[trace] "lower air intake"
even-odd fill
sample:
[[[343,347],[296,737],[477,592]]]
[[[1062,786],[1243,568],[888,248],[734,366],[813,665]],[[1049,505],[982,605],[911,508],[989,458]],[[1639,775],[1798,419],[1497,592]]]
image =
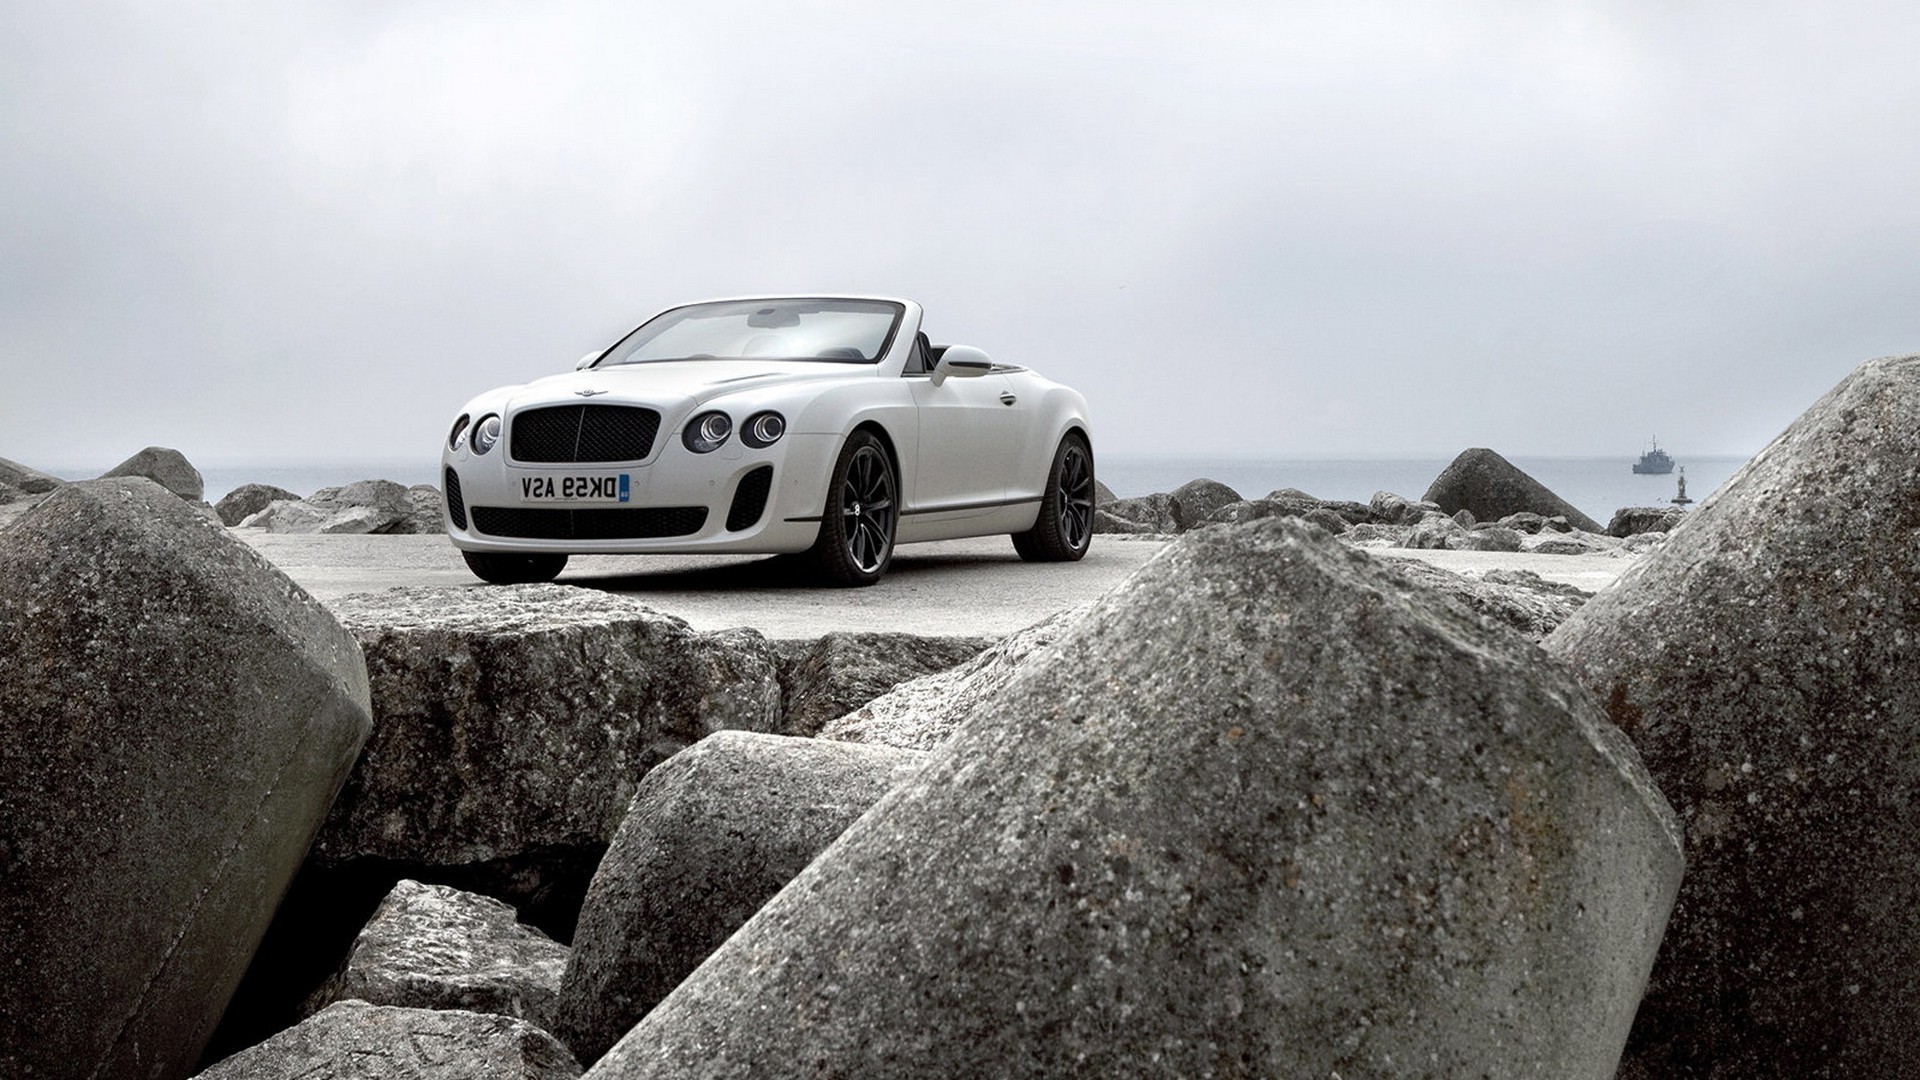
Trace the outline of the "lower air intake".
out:
[[[762,465],[749,472],[740,481],[731,504],[726,522],[726,531],[737,532],[749,528],[759,521],[765,510],[771,487],[773,469],[772,465]]]
[[[444,470],[443,494],[450,519],[456,528],[464,531],[468,528],[467,511],[465,506],[460,482],[457,473],[449,467]]]
[[[472,512],[475,527],[479,532],[500,537],[549,540],[606,540],[667,538],[695,534],[706,524],[707,508],[696,507],[587,508],[563,508],[473,507]]]

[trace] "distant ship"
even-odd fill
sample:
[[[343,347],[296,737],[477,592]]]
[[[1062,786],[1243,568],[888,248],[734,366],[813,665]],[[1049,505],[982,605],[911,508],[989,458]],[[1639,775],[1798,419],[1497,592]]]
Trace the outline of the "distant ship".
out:
[[[1674,461],[1667,453],[1659,448],[1655,439],[1653,448],[1642,454],[1638,462],[1631,467],[1634,474],[1657,475],[1666,475],[1672,473],[1674,466]]]

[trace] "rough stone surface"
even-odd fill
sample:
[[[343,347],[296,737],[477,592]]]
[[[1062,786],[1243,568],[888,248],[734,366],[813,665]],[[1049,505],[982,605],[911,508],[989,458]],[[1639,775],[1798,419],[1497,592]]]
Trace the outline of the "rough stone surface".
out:
[[[924,752],[726,731],[703,741],[654,770],[644,781],[588,892],[565,977],[555,1031],[583,1063],[596,1060],[880,797],[924,764]]]
[[[357,938],[343,968],[310,1000],[306,1012],[313,1013],[340,1000],[355,999],[375,1004],[425,1009],[454,1009],[514,1016],[551,1031],[552,1008],[567,961],[568,949],[537,930],[517,922],[514,908],[500,901],[444,886],[403,880],[394,887]]]
[[[1920,1074],[1920,698],[1920,355],[1870,361],[1841,382],[1689,516],[1688,522],[1547,638],[1545,648],[1570,662],[1640,748],[1653,775],[1683,817],[1690,866],[1628,1053],[1628,1064],[1647,1076],[1908,1076]]]
[[[1394,525],[1374,523],[1366,523],[1352,526],[1339,536],[1342,541],[1357,547],[1402,547],[1411,535],[1414,527],[1410,525]]]
[[[1475,576],[1456,573],[1415,559],[1396,559],[1390,564],[1402,577],[1415,584],[1446,593],[1465,606],[1537,642],[1562,623],[1589,598],[1590,594],[1568,585],[1551,582],[1530,571],[1496,570]]]
[[[1496,552],[1518,552],[1522,545],[1522,536],[1514,530],[1495,525],[1477,527],[1458,539],[1454,545],[1457,549]]]
[[[1544,531],[1522,537],[1519,550],[1530,553],[1562,555],[1587,555],[1613,552],[1621,549],[1620,541],[1601,533],[1595,533],[1582,530],[1563,533]]]
[[[1416,549],[1448,549],[1456,546],[1456,541],[1465,537],[1467,530],[1452,518],[1442,513],[1432,512],[1425,515],[1412,529],[1403,542],[1403,546]]]
[[[1686,511],[1677,507],[1625,507],[1617,510],[1605,530],[1608,535],[1618,538],[1653,532],[1666,533],[1678,526],[1686,517]]]
[[[1055,641],[1090,608],[1084,605],[1066,610],[1006,638],[965,663],[950,670],[904,682],[891,691],[828,723],[820,733],[821,738],[930,751],[946,741],[963,719],[981,705],[998,697],[1032,656]]]
[[[750,630],[697,634],[682,621],[620,596],[557,585],[531,585],[488,589],[413,589],[343,598],[333,608],[365,649],[372,690],[374,732],[313,849],[324,864],[367,857],[440,865],[486,862],[552,847],[606,843],[613,835],[641,777],[650,767],[714,731],[731,728],[777,732],[782,718],[776,658],[765,639]]]
[[[1589,532],[1603,532],[1600,525],[1493,450],[1485,448],[1473,448],[1462,452],[1433,482],[1423,499],[1437,504],[1447,514],[1465,509],[1479,521],[1496,521],[1514,513],[1529,512],[1548,517],[1560,516],[1576,527]]]
[[[1176,531],[1183,532],[1205,523],[1215,512],[1228,505],[1243,501],[1239,493],[1229,486],[1210,479],[1202,478],[1185,483],[1169,495],[1169,509]]]
[[[1394,493],[1382,491],[1375,493],[1369,504],[1370,523],[1386,525],[1417,525],[1430,513],[1442,513],[1439,504],[1423,501],[1415,502]]]
[[[1096,478],[1095,485],[1095,502],[1097,507],[1113,501],[1117,498],[1110,488]]]
[[[1497,524],[1521,533],[1533,535],[1549,531],[1562,533],[1571,531],[1572,527],[1564,516],[1549,517],[1530,512],[1523,512],[1508,515],[1500,519]]]
[[[123,478],[66,484],[0,534],[0,872],[0,1076],[183,1076],[194,1066],[368,730],[368,688],[359,648],[332,616],[265,560],[184,501],[147,479]]]
[[[593,1068],[593,1077],[773,1075],[804,1067],[819,1076],[1385,1075],[1611,1077],[1682,868],[1674,820],[1625,741],[1574,681],[1533,646],[1430,593],[1417,592],[1317,530],[1280,521],[1199,531],[1165,551],[1112,593],[756,915]]]
[[[579,1064],[556,1039],[524,1020],[493,1014],[380,1006],[352,1000],[336,1003],[301,1024],[230,1057],[199,1074],[198,1080],[521,1080],[571,1080],[581,1074]]]
[[[813,641],[800,644],[791,663],[783,665],[782,678],[785,694],[785,733],[806,736],[816,735],[827,722],[849,712],[911,679],[946,670],[973,658],[991,643],[989,639],[928,637],[907,634],[831,632]]]
[[[184,500],[199,502],[204,494],[204,481],[200,472],[178,450],[162,447],[147,447],[103,474],[101,478],[142,477],[152,480]]]
[[[0,457],[0,481],[28,494],[48,494],[65,485],[66,481],[11,460]]]
[[[279,487],[265,484],[247,484],[231,490],[214,505],[216,513],[224,525],[231,527],[240,525],[242,521],[277,501],[299,501],[299,495]]]
[[[1170,534],[1176,532],[1178,527],[1173,518],[1171,494],[1157,493],[1152,495],[1136,498],[1118,499],[1096,506],[1094,528],[1095,533],[1129,533]]]
[[[432,485],[413,485],[407,489],[407,498],[411,508],[407,518],[394,532],[422,535],[434,535],[444,531],[443,517],[444,499],[439,489]]]
[[[415,491],[394,482],[375,479],[321,489],[305,500],[275,501],[240,521],[241,526],[279,533],[312,534],[386,534],[440,531],[438,503],[432,504],[430,529],[419,527],[424,515],[421,498]]]

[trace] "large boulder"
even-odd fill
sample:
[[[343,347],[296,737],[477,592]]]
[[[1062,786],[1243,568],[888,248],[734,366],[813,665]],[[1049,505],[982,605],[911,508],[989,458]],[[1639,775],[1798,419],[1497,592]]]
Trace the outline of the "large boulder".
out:
[[[982,704],[997,697],[1033,656],[1056,640],[1090,608],[1084,605],[1067,609],[1001,640],[969,661],[954,668],[901,683],[890,691],[829,722],[819,733],[821,738],[930,751],[946,741],[964,718]]]
[[[407,518],[391,531],[397,533],[428,535],[441,534],[444,530],[444,499],[439,489],[433,485],[419,484],[407,488],[407,497],[410,508]]]
[[[1618,538],[1653,532],[1666,533],[1677,527],[1686,517],[1686,511],[1678,507],[1624,507],[1617,510],[1607,526],[1606,534]]]
[[[880,797],[921,767],[925,752],[725,731],[677,756],[647,775],[589,890],[560,996],[557,1033],[583,1063],[596,1060]]]
[[[240,525],[245,519],[278,501],[299,502],[299,496],[290,491],[273,485],[250,483],[233,489],[214,504],[215,512],[223,524],[232,527]]]
[[[1199,531],[1145,565],[964,725],[920,772],[887,795],[629,1033],[590,1073],[597,1077],[811,1074],[867,1076],[1380,1075],[1384,1074],[1611,1077],[1682,868],[1674,820],[1628,745],[1571,678],[1529,644],[1432,594],[1414,591],[1317,529],[1278,521]]]
[[[1185,532],[1207,522],[1212,515],[1226,506],[1243,501],[1239,493],[1229,486],[1210,479],[1202,478],[1190,481],[1175,489],[1169,496],[1169,511],[1177,532]]]
[[[1497,521],[1517,512],[1537,513],[1545,517],[1564,516],[1574,527],[1590,532],[1603,532],[1600,525],[1493,450],[1485,448],[1472,448],[1461,453],[1437,476],[1424,495],[1425,500],[1436,504],[1448,515],[1465,508],[1479,521]]]
[[[782,671],[785,698],[786,734],[809,736],[817,734],[826,723],[886,693],[904,681],[949,669],[973,658],[991,643],[989,639],[932,637],[892,633],[863,633],[834,631],[810,642],[798,643]]]
[[[1405,526],[1417,525],[1429,514],[1443,512],[1438,504],[1422,501],[1413,501],[1392,492],[1380,491],[1373,495],[1368,506],[1370,524]]]
[[[526,1021],[501,1015],[452,1010],[429,1010],[377,1005],[350,999],[334,1004],[302,1023],[222,1061],[198,1075],[197,1080],[317,1080],[322,1077],[361,1080],[572,1080],[580,1075],[579,1065],[556,1039]]]
[[[52,493],[67,482],[12,460],[0,458],[0,482],[27,494],[39,495]]]
[[[1920,754],[1920,475],[1920,355],[1862,364],[1696,510],[1687,523],[1546,638],[1545,648],[1568,661],[1632,739],[1685,823],[1689,871],[1627,1055],[1629,1066],[1648,1076],[1907,1076],[1920,1074]]]
[[[417,532],[422,513],[419,501],[412,490],[392,481],[375,479],[321,489],[305,500],[276,500],[238,522],[242,526],[276,533],[365,535]],[[439,531],[437,507],[433,512],[433,531]]]
[[[6,958],[0,984],[0,1075],[180,1077],[192,1069],[369,730],[368,686],[359,648],[329,613],[271,565],[189,504],[147,479],[114,479],[67,484],[0,533],[0,878],[0,935]]]
[[[1552,582],[1526,570],[1492,570],[1473,576],[1457,573],[1411,558],[1399,558],[1388,564],[1412,584],[1446,593],[1461,604],[1537,642],[1570,617],[1592,595],[1573,586]]]
[[[393,888],[357,938],[344,966],[306,1005],[309,1013],[346,999],[411,1008],[464,1010],[514,1016],[551,1031],[552,1008],[567,961],[568,949],[537,930],[517,922],[514,909],[503,902],[453,888],[403,879]]]
[[[181,498],[193,502],[199,502],[204,494],[204,481],[200,472],[178,450],[162,447],[147,447],[103,474],[101,478],[142,477],[152,480]]]
[[[1172,498],[1168,493],[1157,493],[1137,498],[1115,499],[1095,507],[1094,532],[1125,534],[1171,534],[1179,530],[1173,515]]]

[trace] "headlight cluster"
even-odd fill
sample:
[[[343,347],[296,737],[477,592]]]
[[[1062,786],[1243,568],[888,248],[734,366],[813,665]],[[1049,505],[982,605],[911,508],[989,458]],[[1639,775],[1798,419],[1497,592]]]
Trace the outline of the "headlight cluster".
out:
[[[695,453],[709,453],[724,445],[733,432],[733,421],[725,412],[710,411],[696,416],[687,424],[682,436],[684,445]],[[741,429],[741,439],[747,445],[756,449],[770,446],[781,438],[785,431],[785,420],[778,412],[755,413]]]
[[[502,433],[502,423],[498,414],[489,414],[473,425],[471,443],[473,451],[478,455],[486,455],[498,442]]]
[[[457,450],[459,446],[462,436],[465,432],[470,422],[470,416],[462,413],[453,425],[448,438],[448,450]]]

